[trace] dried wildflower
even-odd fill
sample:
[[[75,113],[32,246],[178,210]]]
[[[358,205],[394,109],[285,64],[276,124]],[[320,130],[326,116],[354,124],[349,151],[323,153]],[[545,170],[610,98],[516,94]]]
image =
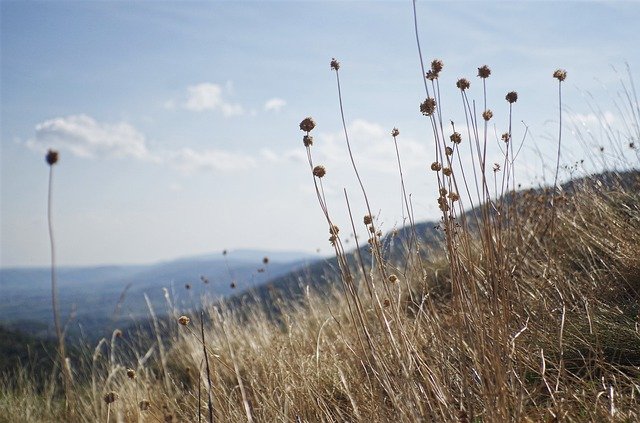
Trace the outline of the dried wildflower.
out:
[[[478,68],[478,76],[484,79],[488,78],[490,76],[491,72],[490,68],[486,65],[484,65]]]
[[[382,238],[382,232],[383,231],[379,230],[376,232],[376,236],[380,238],[381,236]]]
[[[442,167],[440,163],[436,162],[433,162],[430,167],[432,171],[437,171],[441,170]]]
[[[448,192],[446,188],[441,188],[440,187],[439,192],[441,196],[445,196]]]
[[[389,275],[388,279],[390,283],[396,283],[398,281],[398,277],[394,274],[390,274],[392,275]]]
[[[452,201],[454,202],[459,200],[459,196],[458,194],[454,192],[450,192],[448,196],[451,200]]]
[[[46,155],[46,162],[51,166],[58,162],[59,157],[59,153],[57,151],[49,149]]]
[[[456,83],[457,88],[458,88],[463,91],[464,91],[470,87],[470,82],[465,78],[460,78]]]
[[[365,215],[363,219],[365,225],[368,225],[372,223],[372,216],[370,215]]]
[[[447,156],[451,156],[453,153],[453,149],[451,147],[447,146],[446,148],[445,146],[445,153]]]
[[[397,137],[399,135],[399,131],[398,129],[394,127],[391,132],[391,134],[393,137]]]
[[[424,102],[420,104],[420,110],[422,114],[426,116],[430,116],[435,112],[436,106],[436,101],[434,98],[428,97]]]
[[[561,82],[565,80],[567,76],[567,71],[563,69],[558,69],[553,73],[553,77],[557,79]]]
[[[185,285],[185,289],[190,290],[191,288],[191,284],[187,283]]]
[[[139,402],[139,409],[142,411],[147,411],[150,407],[150,402],[147,400],[143,400]]]
[[[451,176],[452,172],[451,168],[448,167],[444,167],[442,170],[443,174],[446,176]]]
[[[493,116],[493,113],[489,108],[482,113],[482,116],[485,121],[489,121]]]
[[[449,209],[449,205],[445,202],[439,205],[439,209],[444,212],[448,211]]]
[[[511,139],[511,135],[507,132],[506,132],[502,134],[501,139],[506,143],[508,143],[510,140]]]
[[[304,135],[303,138],[303,143],[305,147],[309,147],[313,145],[313,136],[308,135]]]
[[[332,246],[335,246],[335,244],[337,240],[337,236],[333,235],[332,234],[329,238],[329,242],[330,242]]]
[[[441,59],[436,59],[431,62],[431,69],[434,73],[438,74],[441,70],[442,71],[444,65]]]
[[[461,143],[461,134],[457,132],[455,132],[450,136],[450,140],[454,143],[457,144]]]
[[[118,399],[118,394],[115,392],[109,392],[104,395],[103,398],[106,404],[110,404],[114,402]]]
[[[209,282],[208,278],[202,275],[201,274],[200,279],[203,283],[208,284]]]
[[[438,78],[439,75],[431,70],[428,70],[425,76],[428,80],[432,81]]]
[[[383,303],[384,307],[386,308],[390,306],[390,302],[389,299],[385,299]]]
[[[265,256],[262,261],[264,265],[267,265],[269,262],[269,258]]]
[[[129,379],[135,379],[136,375],[136,373],[134,369],[130,368],[128,368],[126,372]]]
[[[635,144],[634,142],[630,142],[629,144],[629,148],[633,149],[635,148]]]
[[[308,118],[303,119],[300,124],[300,129],[308,133],[309,132],[314,129],[316,125],[314,121],[311,117],[306,117]]]
[[[319,165],[314,167],[312,172],[314,176],[320,178],[324,177],[326,173],[326,169],[323,166]]]
[[[518,96],[517,92],[513,91],[512,91],[506,94],[505,98],[509,103],[514,103],[517,101],[518,97]]]
[[[180,325],[187,326],[190,322],[190,318],[188,317],[183,315],[178,318],[178,321]]]
[[[332,70],[338,71],[340,67],[340,63],[334,58],[333,57],[330,63],[330,66]]]
[[[233,289],[235,289],[237,285],[236,285],[235,281],[232,281],[230,284],[230,288]]]
[[[339,232],[339,227],[337,225],[333,225],[333,223],[329,228],[329,232],[332,236],[333,235],[337,236]]]
[[[121,338],[123,334],[121,330],[120,329],[116,329],[113,333],[114,337],[119,338]]]
[[[495,172],[496,172],[500,171],[500,167],[501,168],[499,163],[494,163],[493,170]]]

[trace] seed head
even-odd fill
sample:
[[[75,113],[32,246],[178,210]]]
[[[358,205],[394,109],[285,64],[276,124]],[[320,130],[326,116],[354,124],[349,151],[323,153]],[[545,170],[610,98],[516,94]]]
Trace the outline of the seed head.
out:
[[[456,83],[457,88],[458,88],[462,91],[464,91],[470,87],[470,82],[465,78],[460,78]]]
[[[303,138],[303,143],[305,147],[309,147],[313,145],[313,136],[308,135],[304,135]]]
[[[553,77],[557,79],[561,82],[565,80],[567,76],[567,71],[563,69],[558,69],[553,73]]]
[[[506,94],[505,99],[511,104],[516,102],[518,98],[518,96],[517,92],[513,91],[510,92]]]
[[[494,163],[493,170],[495,172],[496,172],[500,171],[500,167],[501,168],[499,163]]]
[[[394,127],[392,131],[391,130],[391,134],[393,137],[397,137],[399,135],[399,131],[398,129]]]
[[[451,176],[452,172],[451,168],[448,167],[444,167],[442,170],[443,174],[446,176]]]
[[[385,299],[383,303],[384,307],[386,308],[390,306],[390,302],[389,299]]]
[[[330,63],[330,66],[332,70],[338,71],[340,67],[340,63],[334,58],[333,57]]]
[[[508,143],[510,141],[511,135],[507,132],[506,132],[502,134],[501,139],[506,143]]]
[[[488,78],[490,76],[491,72],[490,68],[486,65],[484,65],[478,68],[478,76],[484,79]]]
[[[396,283],[398,281],[398,277],[394,274],[391,274],[388,278],[389,282],[392,283]]]
[[[451,147],[447,146],[446,148],[445,146],[445,153],[447,156],[451,156],[453,153],[453,149]]]
[[[183,315],[178,318],[178,321],[180,325],[187,326],[190,322],[190,318],[188,317]]]
[[[265,256],[262,261],[264,265],[267,265],[269,262],[269,258]]]
[[[337,236],[339,232],[339,227],[336,225],[331,225],[329,229],[329,233],[332,235],[333,235]]]
[[[128,368],[126,372],[129,379],[135,379],[136,375],[136,373],[134,369],[130,368]]]
[[[186,285],[185,283],[185,289],[190,290],[191,288],[191,284],[187,283]]]
[[[438,77],[439,75],[431,70],[427,71],[426,75],[425,75],[428,80],[432,81],[439,78]]]
[[[450,192],[448,196],[453,202],[454,202],[459,200],[459,196],[458,194],[454,192]]]
[[[123,334],[121,330],[120,329],[116,329],[113,333],[114,337],[119,338],[121,338]]]
[[[108,392],[110,393],[106,393],[103,398],[106,404],[110,404],[114,402],[118,399],[118,394],[115,392]]]
[[[307,117],[301,121],[300,125],[300,129],[308,133],[309,132],[314,129],[316,125],[312,117]]]
[[[434,59],[431,63],[431,70],[436,74],[437,74],[441,71],[442,71],[444,65],[441,59]]]
[[[442,167],[440,163],[436,162],[433,162],[430,167],[432,171],[437,171],[441,170]]]
[[[363,219],[365,225],[368,225],[372,223],[372,216],[370,215],[365,215]]]
[[[489,109],[488,109],[483,112],[482,116],[485,121],[489,121],[493,116],[493,112]]]
[[[233,289],[237,288],[236,287],[236,285],[235,281],[232,281],[230,284],[230,288]]]
[[[420,104],[420,110],[422,114],[426,116],[430,116],[434,113],[436,106],[436,101],[434,98],[428,97],[424,102]]]
[[[147,400],[143,400],[139,402],[139,407],[141,411],[147,411],[150,407],[150,402]]]
[[[337,240],[337,236],[333,235],[332,234],[329,238],[329,241],[332,246],[335,246]]]
[[[59,153],[57,151],[49,149],[46,155],[46,162],[51,166],[58,162],[59,157]]]
[[[323,166],[319,165],[314,167],[312,172],[314,176],[320,178],[324,177],[326,173],[326,169]]]
[[[447,193],[448,192],[446,188],[441,188],[440,187],[439,192],[441,196],[445,196]]]
[[[461,134],[457,132],[454,132],[450,137],[450,139],[453,143],[458,144],[460,144],[462,139],[461,138]]]

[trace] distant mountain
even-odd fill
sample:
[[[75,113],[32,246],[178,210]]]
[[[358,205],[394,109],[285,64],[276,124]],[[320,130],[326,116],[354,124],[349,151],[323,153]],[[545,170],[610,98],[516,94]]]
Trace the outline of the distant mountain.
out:
[[[57,271],[59,306],[62,321],[66,321],[71,316],[67,330],[72,337],[82,333],[89,338],[96,338],[122,321],[148,317],[149,311],[144,296],[148,296],[156,313],[160,315],[165,314],[171,306],[178,310],[197,307],[203,296],[213,300],[258,286],[273,278],[286,274],[314,259],[311,254],[291,252],[273,252],[254,250],[237,250],[224,255],[220,253],[190,257],[149,265],[78,267],[61,267]],[[0,323],[9,328],[15,328],[40,337],[47,337],[53,335],[52,320],[50,268],[9,268],[0,270]],[[264,256],[269,258],[268,265],[263,263]]]

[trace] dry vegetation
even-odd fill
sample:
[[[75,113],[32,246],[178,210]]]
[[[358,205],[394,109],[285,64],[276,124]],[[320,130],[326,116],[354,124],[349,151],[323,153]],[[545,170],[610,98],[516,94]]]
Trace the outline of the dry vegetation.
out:
[[[321,185],[331,171],[313,163],[313,119],[307,118],[300,123],[320,206],[326,217],[339,268],[333,287],[319,292],[309,288],[303,302],[289,303],[283,298],[277,316],[261,307],[232,308],[220,303],[205,305],[202,319],[197,311],[174,315],[173,325],[163,329],[158,322],[152,339],[123,337],[119,332],[86,352],[84,361],[71,366],[71,382],[58,370],[44,387],[36,385],[27,373],[6,376],[0,394],[0,421],[55,422],[59,421],[114,422],[244,421],[273,422],[366,421],[537,422],[640,421],[640,177],[638,171],[639,110],[633,90],[627,91],[626,133],[616,133],[607,141],[622,153],[627,170],[579,180],[568,186],[516,192],[513,171],[519,146],[512,138],[511,123],[499,141],[486,134],[492,114],[486,106],[476,114],[468,97],[469,81],[462,79],[457,83],[466,119],[465,130],[448,129],[439,113],[439,78],[443,63],[436,60],[425,74],[426,101],[419,108],[432,125],[435,157],[431,169],[438,182],[441,228],[445,235],[443,244],[426,252],[418,232],[402,240],[403,260],[390,260],[370,209],[352,218],[354,233],[366,229],[372,260],[356,255],[355,265],[348,259]],[[487,160],[486,145],[501,142],[503,155],[498,172]],[[357,171],[357,157],[349,157],[365,198],[367,193]],[[477,69],[482,86],[490,75],[488,66]],[[460,156],[473,157],[474,168],[464,169]],[[566,73],[559,71],[554,74],[560,93]],[[510,110],[517,100],[517,93],[506,95]],[[340,88],[338,61],[330,62]],[[399,130],[393,129],[389,142],[398,142]],[[412,209],[405,192],[406,210]]]

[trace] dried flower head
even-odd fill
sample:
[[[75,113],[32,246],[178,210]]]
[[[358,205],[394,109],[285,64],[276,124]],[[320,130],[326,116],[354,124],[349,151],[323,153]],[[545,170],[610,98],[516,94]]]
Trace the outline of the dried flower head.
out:
[[[134,369],[130,368],[128,368],[126,372],[129,379],[135,379],[136,375],[136,373]]]
[[[553,73],[553,77],[557,79],[561,82],[565,80],[567,76],[567,71],[563,69],[558,69]]]
[[[397,137],[399,135],[399,131],[398,129],[394,127],[391,132],[391,134],[393,137]]]
[[[332,246],[335,246],[337,240],[337,236],[333,235],[332,234],[329,238],[329,241]]]
[[[305,147],[309,147],[313,145],[313,136],[308,135],[304,135],[303,138],[303,143]]]
[[[334,58],[333,57],[330,63],[330,66],[332,70],[338,71],[340,67],[340,65],[339,61]]]
[[[179,325],[187,326],[190,322],[190,318],[186,316],[183,315],[178,318]]]
[[[434,59],[431,63],[431,69],[434,73],[438,74],[441,70],[442,71],[444,65],[441,59]]]
[[[489,121],[493,116],[493,113],[489,108],[482,113],[482,116],[485,121]]]
[[[329,227],[329,232],[331,235],[335,235],[337,236],[339,232],[339,227],[337,225],[333,224]]]
[[[494,163],[493,170],[495,172],[496,172],[500,171],[500,167],[501,168],[499,163]]]
[[[306,132],[309,132],[314,129],[316,125],[314,121],[311,117],[307,117],[301,121],[300,125],[300,129]]]
[[[454,202],[459,200],[459,196],[458,194],[454,192],[450,192],[448,196],[453,202]]]
[[[185,285],[185,289],[190,290],[191,288],[191,284],[187,283]]]
[[[264,265],[267,265],[269,262],[269,258],[265,256],[262,261]]]
[[[235,289],[237,285],[236,285],[235,281],[232,281],[230,284],[230,288],[233,289]]]
[[[117,338],[121,338],[123,334],[121,330],[120,329],[116,329],[115,331],[114,329],[113,336]]]
[[[445,146],[445,153],[448,157],[449,156],[453,155],[453,149],[451,147],[447,146],[446,148]]]
[[[58,162],[59,157],[59,153],[57,151],[49,149],[47,153],[45,158],[47,163],[51,166]]]
[[[324,177],[326,173],[326,168],[325,170],[324,166],[319,165],[314,167],[312,172],[314,176],[320,178]]]
[[[506,143],[508,143],[510,141],[511,135],[507,132],[506,132],[502,134],[501,139]]]
[[[478,76],[484,79],[488,78],[490,76],[491,72],[490,68],[486,65],[484,65],[478,68]]]
[[[442,167],[440,163],[436,162],[433,162],[430,167],[432,171],[437,171],[441,170]]]
[[[368,225],[372,223],[372,216],[370,215],[365,215],[363,219],[365,225]]]
[[[456,83],[457,88],[458,88],[463,91],[464,91],[470,87],[470,82],[465,78],[460,78]]]
[[[109,392],[104,395],[103,398],[106,404],[110,404],[114,402],[118,399],[118,394],[115,392]]]
[[[518,96],[517,92],[513,91],[510,92],[506,94],[505,99],[511,104],[516,102],[518,98]]]
[[[436,108],[436,101],[434,98],[428,97],[424,102],[420,104],[420,110],[423,115],[427,116],[431,116],[434,112]]]
[[[392,275],[389,275],[388,279],[390,283],[396,283],[398,281],[398,277],[394,274],[390,274]]]
[[[385,299],[383,303],[384,307],[386,308],[390,306],[390,302],[389,299]]]
[[[432,80],[438,79],[438,77],[439,75],[431,70],[428,70],[425,76],[429,81],[434,81]]]
[[[446,176],[451,176],[452,172],[451,168],[448,167],[444,167],[442,170],[443,174]]]
[[[450,140],[454,143],[457,144],[461,143],[461,134],[457,132],[455,132],[450,136]]]
[[[441,196],[445,196],[448,192],[446,188],[441,188],[440,187],[439,192]]]
[[[150,402],[147,400],[143,400],[139,402],[139,409],[142,411],[147,411],[150,407]]]

